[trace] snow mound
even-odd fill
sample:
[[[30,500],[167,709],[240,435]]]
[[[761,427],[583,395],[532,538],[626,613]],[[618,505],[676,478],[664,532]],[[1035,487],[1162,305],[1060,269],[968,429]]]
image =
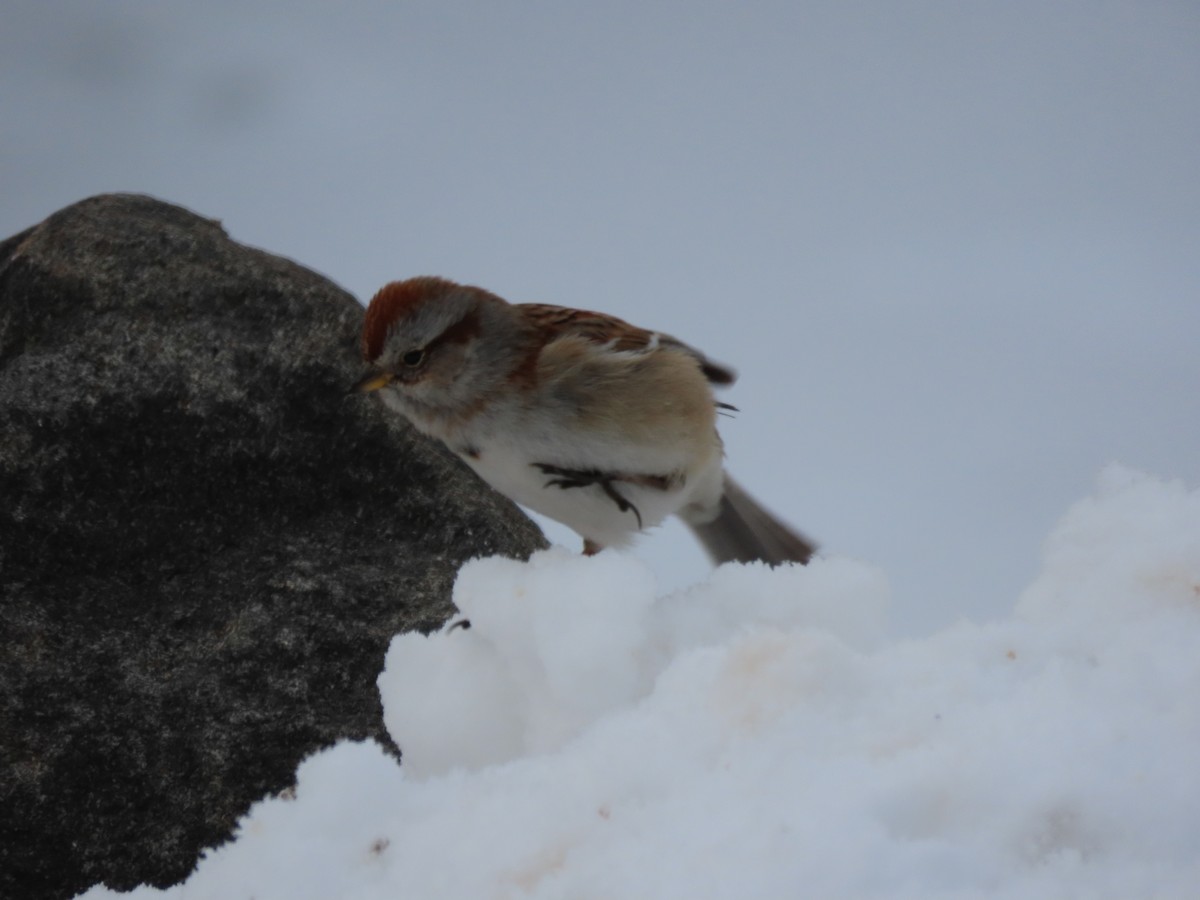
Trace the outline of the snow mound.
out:
[[[921,640],[889,640],[885,626],[887,583],[878,571],[850,559],[821,559],[806,568],[722,567],[701,585],[661,598],[646,567],[619,553],[582,558],[556,548],[523,563],[500,559],[474,560],[459,573],[454,599],[472,627],[395,638],[379,681],[388,728],[405,754],[402,767],[372,744],[341,744],[303,763],[294,797],[264,799],[243,820],[236,840],[209,853],[187,883],[163,892],[142,887],[133,896],[288,898],[685,898],[1194,897],[1200,877],[1200,493],[1114,467],[1105,473],[1096,494],[1071,509],[1047,541],[1043,571],[1003,622],[959,624]],[[114,896],[98,886],[84,897]]]

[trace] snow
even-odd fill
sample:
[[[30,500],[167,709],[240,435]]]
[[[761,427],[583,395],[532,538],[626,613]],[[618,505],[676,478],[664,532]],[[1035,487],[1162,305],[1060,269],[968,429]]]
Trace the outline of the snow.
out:
[[[660,597],[651,571],[634,556],[607,552],[587,559],[556,547],[524,563],[501,559],[473,560],[458,575],[454,600],[472,627],[396,636],[379,679],[387,727],[405,753],[402,766],[373,744],[343,743],[302,763],[294,794],[262,799],[243,820],[235,840],[208,853],[187,883],[164,891],[140,888],[130,896],[289,898],[674,898],[1195,897],[1200,883],[1200,491],[1112,466],[1089,498],[1070,509],[1046,541],[1042,571],[1003,619],[961,622],[921,638],[890,637],[887,580],[879,570],[852,558],[822,558],[806,568],[721,567],[702,583]],[[98,886],[83,897],[118,896]]]

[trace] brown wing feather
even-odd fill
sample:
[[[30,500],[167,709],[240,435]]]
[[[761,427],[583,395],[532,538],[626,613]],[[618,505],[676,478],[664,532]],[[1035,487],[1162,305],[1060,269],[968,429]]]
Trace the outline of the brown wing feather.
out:
[[[686,352],[697,360],[705,377],[714,385],[730,385],[736,380],[736,374],[732,369],[708,359],[704,354],[674,337],[635,326],[617,317],[597,312],[545,304],[520,304],[516,307],[551,340],[566,335],[573,335],[596,344],[610,346],[615,350],[633,352],[649,349],[656,344],[670,346]]]

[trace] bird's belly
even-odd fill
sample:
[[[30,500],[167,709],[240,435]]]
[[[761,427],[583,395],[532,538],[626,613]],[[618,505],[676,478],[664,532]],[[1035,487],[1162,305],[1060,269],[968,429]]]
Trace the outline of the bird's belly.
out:
[[[547,473],[538,468],[537,463],[582,471],[593,471],[595,467],[577,463],[566,463],[547,448],[540,457],[537,449],[500,443],[493,443],[462,454],[463,459],[490,485],[519,504],[562,523],[602,546],[624,545],[640,530],[657,525],[690,501],[696,486],[684,472],[671,482],[664,478],[655,485],[635,483],[618,477],[611,481],[607,490],[599,482],[577,486],[552,483],[567,479],[560,473]],[[659,475],[655,472],[627,472],[610,474]]]

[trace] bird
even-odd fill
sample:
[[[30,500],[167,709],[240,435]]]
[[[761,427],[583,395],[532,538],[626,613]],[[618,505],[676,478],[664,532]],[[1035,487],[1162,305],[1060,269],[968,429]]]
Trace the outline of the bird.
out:
[[[641,328],[605,313],[539,303],[512,303],[484,289],[436,276],[420,276],[385,284],[370,300],[362,326],[362,354],[368,370],[351,390],[378,395],[423,434],[441,441],[492,487],[519,504],[568,526],[582,537],[584,554],[628,546],[636,536],[675,514],[691,529],[713,562],[808,563],[816,546],[761,505],[725,472],[723,444],[716,427],[718,412],[734,408],[715,399],[714,388],[733,384],[735,372],[669,334]]]

